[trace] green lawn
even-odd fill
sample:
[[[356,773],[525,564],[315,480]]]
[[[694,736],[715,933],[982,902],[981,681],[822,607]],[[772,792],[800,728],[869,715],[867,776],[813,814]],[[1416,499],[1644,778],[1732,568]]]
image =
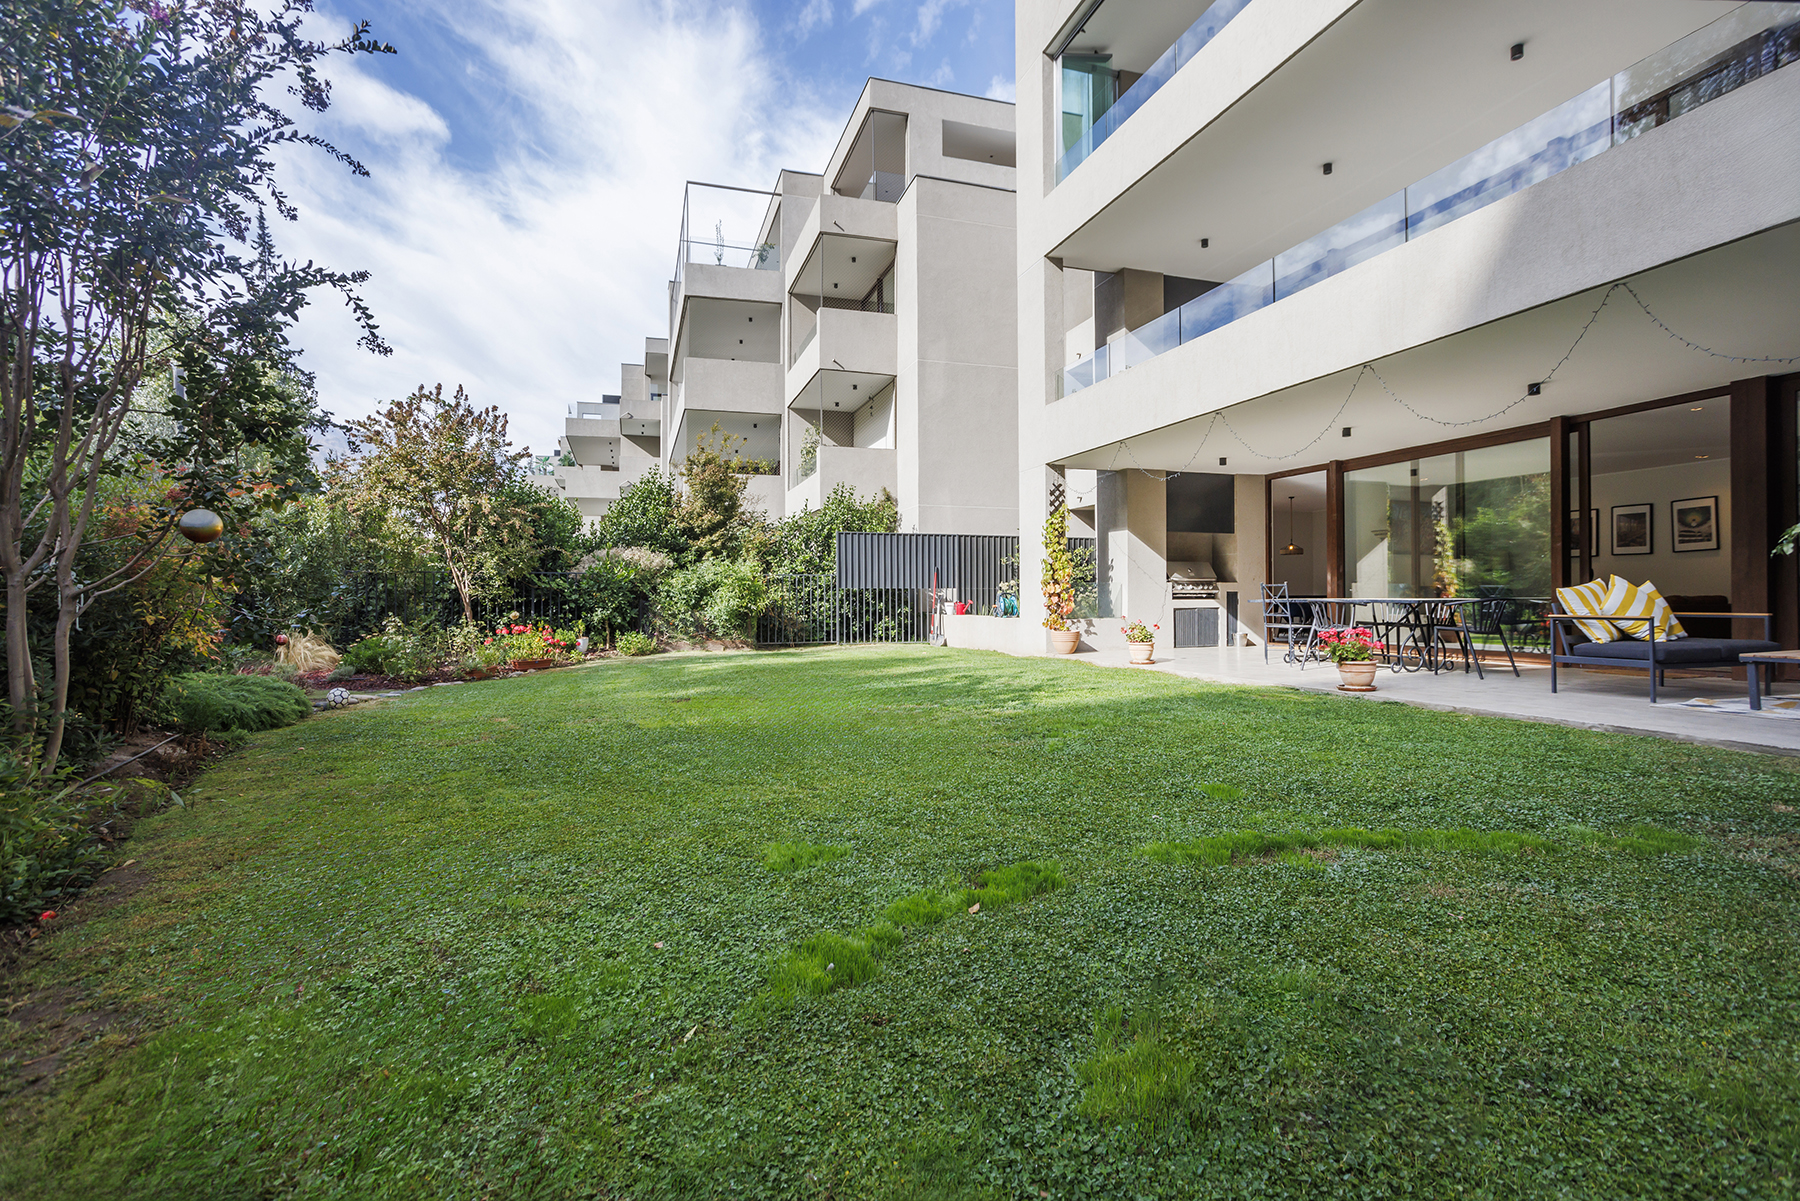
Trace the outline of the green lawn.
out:
[[[507,1198],[795,1197],[1793,1196],[1800,1167],[1800,779],[1793,763],[1658,741],[974,653],[906,648],[652,658],[422,693],[260,735],[186,792],[190,807],[145,822],[129,850],[149,879],[130,899],[82,914],[40,945],[7,991],[60,996],[111,1021],[45,1088],[19,1084],[42,1034],[8,1028],[0,1196],[17,1199],[370,1197]]]

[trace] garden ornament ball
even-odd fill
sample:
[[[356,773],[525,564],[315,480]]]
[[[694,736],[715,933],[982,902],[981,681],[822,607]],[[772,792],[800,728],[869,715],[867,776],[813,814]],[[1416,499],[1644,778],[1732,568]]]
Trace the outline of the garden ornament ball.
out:
[[[349,691],[342,687],[337,687],[330,690],[327,696],[327,706],[334,708],[346,707],[351,703]]]
[[[179,532],[190,541],[197,543],[209,543],[217,540],[224,534],[224,525],[220,516],[212,511],[202,508],[188,511],[181,516],[178,525]]]

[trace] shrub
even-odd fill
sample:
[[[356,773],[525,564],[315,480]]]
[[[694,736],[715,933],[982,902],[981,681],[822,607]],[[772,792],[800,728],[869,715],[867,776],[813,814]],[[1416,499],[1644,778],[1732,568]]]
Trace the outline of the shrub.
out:
[[[290,665],[299,672],[309,672],[330,669],[338,664],[340,657],[325,638],[308,631],[288,634],[285,642],[278,642],[274,656],[278,662]]]
[[[765,600],[765,585],[754,564],[714,558],[667,576],[656,589],[656,606],[659,617],[673,632],[693,640],[711,637],[733,640],[752,638],[754,622]]]
[[[629,631],[619,635],[614,645],[620,654],[628,656],[641,656],[653,653],[656,649],[656,642],[647,635],[634,631]]]
[[[272,729],[293,723],[311,714],[311,704],[301,690],[292,683],[264,676],[195,673],[175,677],[163,694],[163,705],[170,718],[182,729],[200,732],[250,732]]]
[[[457,637],[427,625],[408,626],[397,618],[389,617],[384,624],[382,632],[370,635],[350,647],[343,656],[342,663],[354,672],[379,674],[407,681],[415,681],[429,674],[440,666]]]

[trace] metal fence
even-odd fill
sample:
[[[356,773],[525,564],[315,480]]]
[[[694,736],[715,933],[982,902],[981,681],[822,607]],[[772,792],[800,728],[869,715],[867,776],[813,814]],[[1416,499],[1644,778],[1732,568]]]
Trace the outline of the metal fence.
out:
[[[348,573],[298,617],[298,625],[320,628],[339,645],[349,645],[367,635],[378,631],[390,616],[411,624],[456,625],[463,617],[459,595],[446,571],[366,571]],[[582,617],[582,604],[573,573],[542,573],[515,582],[507,595],[471,601],[474,617],[480,624],[494,624],[515,610],[523,619],[561,625]]]
[[[850,590],[885,590],[904,589],[949,592],[958,600],[972,602],[980,612],[990,611],[1000,597],[1000,585],[1018,580],[1019,541],[1018,536],[930,534],[839,533],[836,548],[836,577],[839,588]]]
[[[766,646],[797,646],[842,643],[876,643],[926,641],[930,632],[930,589],[882,588],[841,589],[832,574],[775,577],[769,581],[767,599],[757,622],[756,642]]]

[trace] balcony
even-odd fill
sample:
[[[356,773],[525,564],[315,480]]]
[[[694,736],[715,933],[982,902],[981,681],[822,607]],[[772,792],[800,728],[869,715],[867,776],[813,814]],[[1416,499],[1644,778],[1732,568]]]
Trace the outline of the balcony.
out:
[[[1058,396],[1068,396],[1198,338],[1431,231],[1554,176],[1800,59],[1800,4],[1746,5],[1449,165],[1094,351],[1092,357],[1061,372]]]
[[[806,333],[786,376],[786,392],[791,404],[823,373],[848,373],[891,378],[897,371],[898,320],[892,312],[866,312],[823,308],[814,315],[814,324]]]
[[[848,484],[862,497],[876,496],[884,488],[891,494],[898,494],[896,453],[894,449],[828,445],[814,446],[809,453],[804,451],[793,482],[786,494],[786,510],[788,514],[798,513],[804,504],[816,510],[839,484]]]
[[[1179,23],[1193,7],[1192,2],[1133,7],[1112,0],[1110,9],[1105,2],[1089,10],[1058,56],[1059,104],[1064,145],[1055,167],[1055,180],[1060,183],[1186,64],[1194,59],[1251,0],[1216,0],[1182,30]],[[1128,68],[1146,55],[1143,46],[1166,45],[1139,74]],[[1181,31],[1170,39],[1170,25]]]

